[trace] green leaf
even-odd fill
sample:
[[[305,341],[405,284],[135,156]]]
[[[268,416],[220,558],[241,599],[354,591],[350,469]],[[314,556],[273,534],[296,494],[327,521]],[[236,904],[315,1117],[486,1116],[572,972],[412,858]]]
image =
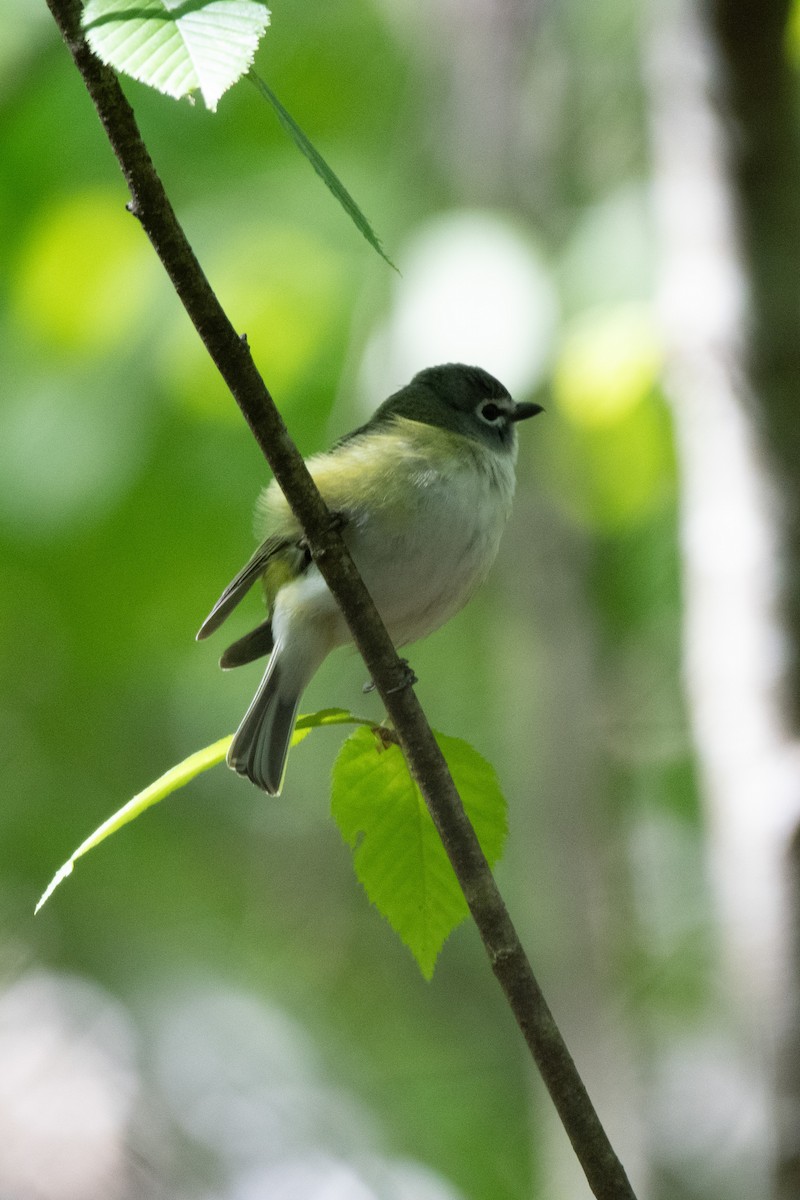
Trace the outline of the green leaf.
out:
[[[76,861],[122,827],[190,781],[199,774],[224,760],[234,735],[229,735],[192,755],[171,768],[143,791],[136,795],[91,834],[58,870],[37,904],[35,912],[39,911],[59,884],[72,873]],[[299,716],[291,741],[292,746],[299,744],[314,728],[344,724],[370,725],[374,724],[341,708],[331,708]]]
[[[467,914],[466,902],[421,795],[409,773],[401,751],[394,745],[384,745],[372,730],[359,728],[346,740],[334,765],[332,787],[332,813],[345,842],[353,848],[356,873],[368,896],[414,955],[424,976],[429,979],[444,941]],[[507,834],[506,806],[493,767],[466,742],[437,734],[437,741],[444,754],[469,817],[490,864],[498,860]]]
[[[262,95],[273,107],[281,124],[364,237],[393,270],[398,269],[385,252],[380,241],[366,217],[344,185],[266,83],[251,69],[248,76]]]
[[[291,742],[292,748],[303,741],[314,728],[350,724],[374,727],[374,721],[359,717],[342,708],[328,708],[309,714],[301,715],[297,718]]]
[[[59,884],[71,874],[77,860],[123,826],[188,782],[199,774],[223,761],[232,740],[232,734],[197,752],[171,768],[143,791],[136,795],[91,834],[59,869],[36,905],[35,912],[39,911]]]
[[[174,98],[179,98],[199,89],[208,108],[215,111],[220,97],[251,67],[259,41],[269,24],[269,10],[261,0],[86,0],[82,23],[92,50],[104,63]]]

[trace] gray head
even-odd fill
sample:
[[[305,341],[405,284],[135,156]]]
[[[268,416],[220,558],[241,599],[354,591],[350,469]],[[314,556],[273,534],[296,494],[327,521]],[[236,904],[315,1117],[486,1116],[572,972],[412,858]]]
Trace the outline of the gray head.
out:
[[[458,364],[445,364],[422,370],[404,387],[387,399],[376,412],[369,424],[371,428],[400,416],[462,434],[500,451],[512,451],[516,439],[515,423],[543,411],[540,405],[528,403],[516,403],[502,384],[482,368]]]

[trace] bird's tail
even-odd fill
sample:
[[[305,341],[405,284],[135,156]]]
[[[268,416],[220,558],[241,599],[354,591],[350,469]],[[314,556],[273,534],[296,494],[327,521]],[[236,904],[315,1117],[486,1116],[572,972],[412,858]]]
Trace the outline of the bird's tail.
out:
[[[278,795],[281,790],[291,739],[303,689],[281,663],[279,650],[276,646],[257,692],[234,737],[227,755],[228,765],[271,795]]]

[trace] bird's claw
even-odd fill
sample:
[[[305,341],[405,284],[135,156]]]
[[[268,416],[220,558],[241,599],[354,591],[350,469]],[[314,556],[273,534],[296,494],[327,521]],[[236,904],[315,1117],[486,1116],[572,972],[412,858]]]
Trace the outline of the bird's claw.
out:
[[[329,530],[333,532],[339,532],[348,525],[348,518],[343,512],[331,512],[330,517]],[[306,536],[302,534],[297,543],[298,549],[304,554],[306,561],[306,565],[310,564],[314,556]]]
[[[406,659],[399,659],[403,672],[403,676],[400,682],[387,690],[387,694],[394,694],[414,685],[418,682],[418,678]],[[371,680],[363,685],[362,691],[365,695],[375,690],[376,684]]]

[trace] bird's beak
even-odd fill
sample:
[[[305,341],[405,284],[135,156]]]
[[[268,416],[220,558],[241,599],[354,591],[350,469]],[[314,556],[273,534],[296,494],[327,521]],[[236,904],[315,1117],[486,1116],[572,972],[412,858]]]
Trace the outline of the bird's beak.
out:
[[[509,421],[516,422],[530,418],[544,411],[543,407],[539,404],[527,402],[516,403],[514,408],[509,415]]]

